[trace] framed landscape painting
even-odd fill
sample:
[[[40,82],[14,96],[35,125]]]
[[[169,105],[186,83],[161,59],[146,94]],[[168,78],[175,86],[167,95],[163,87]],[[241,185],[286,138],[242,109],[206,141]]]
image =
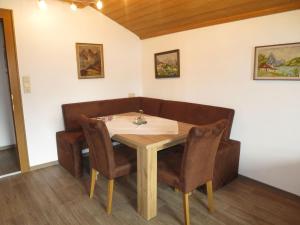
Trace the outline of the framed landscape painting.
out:
[[[260,46],[255,48],[255,61],[254,76],[254,80],[300,80],[300,43],[291,43],[287,44],[264,46]]]
[[[180,64],[179,51],[178,49],[170,51],[158,53],[155,54],[155,77],[158,78],[165,78],[180,77]]]
[[[104,72],[103,51],[103,45],[101,44],[76,43],[77,64],[78,72],[78,79],[97,78],[104,78]]]

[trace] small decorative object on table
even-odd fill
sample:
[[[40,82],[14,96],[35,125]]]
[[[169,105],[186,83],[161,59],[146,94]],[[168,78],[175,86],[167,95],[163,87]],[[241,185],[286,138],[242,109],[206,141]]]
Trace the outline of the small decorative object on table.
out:
[[[98,120],[102,120],[103,122],[107,122],[112,120],[113,118],[113,116],[111,115],[107,116],[104,116],[95,118]]]
[[[138,117],[137,116],[133,122],[134,124],[139,125],[146,124],[147,122],[144,117],[143,114],[144,113],[143,110],[139,110],[139,114],[140,113]]]

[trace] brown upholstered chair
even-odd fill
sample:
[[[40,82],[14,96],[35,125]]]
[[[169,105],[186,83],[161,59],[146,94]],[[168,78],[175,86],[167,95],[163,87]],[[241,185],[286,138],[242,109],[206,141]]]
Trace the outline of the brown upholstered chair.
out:
[[[94,197],[93,196],[97,172],[102,175],[108,178],[107,213],[111,215],[113,189],[114,183],[114,179],[118,177],[124,176],[136,171],[136,152],[132,149],[124,145],[119,145],[113,149],[113,146],[107,128],[104,122],[88,118],[82,115],[80,121],[89,149],[90,165],[91,171],[90,194],[90,198]]]
[[[227,120],[221,120],[217,122],[209,125],[194,127],[190,130],[185,146],[176,146],[166,152],[162,151],[158,158],[158,180],[168,184],[183,193],[183,201],[185,221],[186,225],[190,225],[189,207],[189,203],[188,199],[189,193],[201,185],[206,184],[208,200],[208,208],[211,213],[213,210],[212,181],[216,153],[220,143],[220,141],[227,123]]]

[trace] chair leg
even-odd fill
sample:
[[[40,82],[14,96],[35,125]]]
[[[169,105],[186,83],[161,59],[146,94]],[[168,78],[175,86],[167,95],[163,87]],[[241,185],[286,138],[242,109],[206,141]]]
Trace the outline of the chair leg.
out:
[[[208,205],[209,212],[213,212],[214,210],[213,197],[212,182],[213,181],[208,181],[206,184],[207,191]]]
[[[189,205],[189,193],[183,193],[183,205],[184,211],[185,225],[190,225],[190,220]]]
[[[88,197],[93,198],[95,186],[97,174],[97,171],[94,169],[91,170],[90,183],[90,196]]]
[[[114,183],[114,179],[112,179],[108,181],[108,189],[107,204],[107,214],[109,214],[110,216],[112,209],[112,203],[113,193]]]

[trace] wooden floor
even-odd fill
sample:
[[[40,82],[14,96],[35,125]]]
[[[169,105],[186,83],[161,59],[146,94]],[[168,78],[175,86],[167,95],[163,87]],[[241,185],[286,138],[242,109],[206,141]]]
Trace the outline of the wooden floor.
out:
[[[17,159],[16,149],[9,149],[5,150],[0,150],[0,176],[15,172],[19,171],[20,170],[19,168],[18,157]]]
[[[105,211],[107,181],[103,179],[98,179],[94,199],[90,200],[87,193],[87,178],[80,180],[75,179],[59,166],[53,166],[22,175],[18,175],[0,180],[0,225],[47,225],[92,225],[96,224],[103,225],[176,225],[183,224],[182,203],[181,194],[174,192],[171,188],[160,184],[158,190],[158,216],[148,222],[139,216],[136,211],[136,174],[128,178],[121,178],[117,180],[113,200],[113,208],[112,215],[108,216]],[[192,225],[262,225],[300,225],[300,198],[277,190],[243,177],[240,177],[233,182],[215,193],[216,212],[212,214],[208,213],[206,206],[206,199],[205,195],[196,190],[191,197],[191,219]]]

